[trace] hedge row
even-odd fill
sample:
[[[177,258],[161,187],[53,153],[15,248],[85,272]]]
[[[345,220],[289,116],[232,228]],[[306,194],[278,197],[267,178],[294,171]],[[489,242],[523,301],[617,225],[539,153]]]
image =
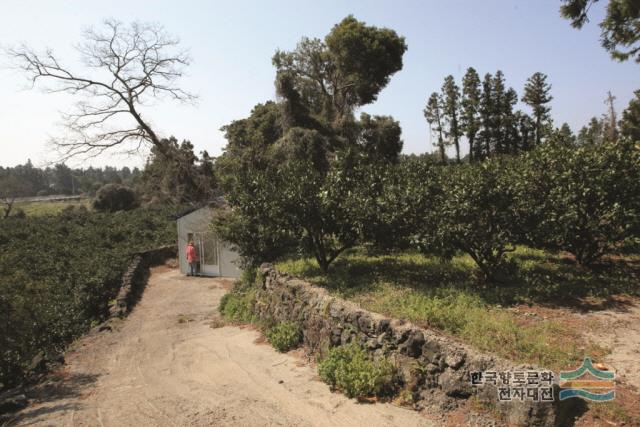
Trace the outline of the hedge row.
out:
[[[640,148],[631,142],[620,141],[614,144],[572,148],[544,145],[533,151],[519,156],[495,158],[479,163],[439,166],[419,158],[410,159],[377,174],[381,189],[374,205],[367,208],[370,216],[363,223],[365,240],[378,247],[417,247],[424,251],[447,257],[458,251],[468,253],[487,277],[498,279],[510,269],[503,256],[518,244],[570,252],[579,263],[588,266],[598,262],[605,254],[614,252],[625,244],[636,242],[640,234]]]
[[[0,336],[0,387],[14,385],[23,379],[34,357],[40,353],[45,359],[54,358],[62,352],[66,345],[108,314],[108,303],[116,297],[122,274],[133,253],[175,241],[174,223],[165,211],[142,209],[112,214],[90,213],[83,209],[70,209],[59,215],[0,221]]]

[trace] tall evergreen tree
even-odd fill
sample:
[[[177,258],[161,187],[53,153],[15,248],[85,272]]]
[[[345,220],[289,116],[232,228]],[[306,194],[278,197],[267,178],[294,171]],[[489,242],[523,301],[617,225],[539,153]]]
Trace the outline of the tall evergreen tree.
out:
[[[531,117],[527,114],[521,111],[516,111],[515,118],[518,128],[519,141],[518,145],[520,146],[517,148],[521,151],[526,151],[530,150],[534,143],[534,133],[535,123]]]
[[[445,147],[445,142],[443,136],[442,100],[440,95],[434,91],[430,96],[423,112],[426,119],[430,127],[430,132],[436,132],[438,136],[438,140],[436,145],[439,149],[440,159],[443,164],[446,160]]]
[[[480,109],[481,91],[480,86],[481,82],[477,71],[473,68],[469,66],[463,79],[462,100],[461,126],[465,133],[469,144],[469,159],[473,162],[476,149],[474,145],[476,136],[480,128],[480,122],[478,114]]]
[[[442,98],[443,102],[442,109],[443,118],[448,124],[446,135],[449,141],[453,142],[456,152],[456,161],[460,163],[460,146],[459,139],[462,134],[462,132],[459,121],[460,111],[460,91],[453,76],[449,75],[445,79],[442,89]]]
[[[164,149],[160,150],[153,147],[142,175],[137,185],[137,189],[142,195],[145,202],[177,204],[194,204],[206,201],[218,194],[214,174],[212,160],[206,151],[202,152],[201,160],[194,154],[192,142],[185,140],[180,143],[174,136],[168,139],[163,139]]]
[[[480,144],[477,151],[477,158],[482,158],[487,157],[491,154],[492,148],[493,131],[495,127],[494,124],[494,108],[493,85],[493,76],[488,72],[484,77],[482,85],[482,92],[480,104],[481,131],[480,132]]]
[[[500,149],[499,153],[515,153],[518,149],[517,145],[518,133],[516,118],[514,115],[513,108],[517,102],[518,96],[516,92],[513,88],[509,88],[504,94],[499,110],[500,124],[500,140],[499,144]]]
[[[616,97],[612,95],[610,91],[607,92],[607,97],[604,102],[607,107],[607,110],[603,118],[603,124],[604,126],[603,130],[605,139],[610,142],[616,141],[618,138],[618,127],[617,114],[615,108],[615,101]]]
[[[498,154],[503,153],[504,132],[503,125],[503,112],[506,104],[505,81],[503,71],[498,70],[494,76],[492,86],[493,108],[492,115],[493,113],[493,129],[494,141],[493,152]]]
[[[633,59],[640,64],[640,30],[640,3],[636,0],[609,0],[605,17],[600,23],[601,33],[601,44],[610,54],[612,58],[621,61]],[[599,0],[562,0],[563,4],[560,8],[561,15],[565,18],[571,20],[572,27],[581,28],[588,20],[588,13],[591,6]]]
[[[627,109],[623,112],[621,121],[620,122],[621,134],[625,137],[629,138],[634,141],[640,141],[640,90],[634,91],[635,97],[629,103]]]
[[[550,95],[551,85],[546,82],[547,76],[540,72],[536,72],[528,79],[524,89],[524,95],[521,100],[532,108],[535,122],[535,144],[540,145],[545,128],[549,121],[551,108],[547,104],[554,98]]]
[[[550,142],[557,145],[567,147],[572,147],[576,145],[576,137],[570,127],[567,123],[563,123],[560,128],[557,128],[552,131],[550,137]]]
[[[592,117],[588,125],[582,127],[578,134],[577,139],[577,143],[580,145],[597,145],[602,143],[604,139],[603,124],[601,120],[596,117]]]

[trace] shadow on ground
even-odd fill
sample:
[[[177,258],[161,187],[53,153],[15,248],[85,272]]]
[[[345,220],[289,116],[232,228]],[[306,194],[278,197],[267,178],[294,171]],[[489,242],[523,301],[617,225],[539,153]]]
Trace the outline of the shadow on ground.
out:
[[[482,280],[473,264],[465,257],[457,257],[450,261],[445,261],[432,257],[406,253],[378,256],[363,255],[360,251],[351,251],[334,262],[327,276],[323,276],[315,262],[306,261],[296,265],[296,274],[310,279],[315,283],[341,293],[345,298],[352,298],[361,293],[370,291],[375,283],[392,283],[398,286],[406,287],[430,297],[444,288],[460,289],[478,295],[485,303],[507,305],[530,303],[561,308],[568,308],[578,311],[588,311],[614,309],[626,311],[630,302],[614,297],[621,294],[640,295],[640,264],[619,259],[609,261],[590,269],[577,265],[570,257],[532,250],[522,253],[513,253],[511,259],[517,268],[506,284],[495,285]]]
[[[15,414],[11,415],[0,425],[8,427],[18,423],[28,424],[30,420],[39,418],[43,415],[50,415],[58,412],[75,411],[82,409],[82,405],[75,403],[69,403],[65,400],[81,397],[97,380],[99,376],[91,374],[70,374],[62,372],[50,375],[42,382],[28,389],[26,394],[30,402],[40,404],[38,409],[34,409],[30,406]]]

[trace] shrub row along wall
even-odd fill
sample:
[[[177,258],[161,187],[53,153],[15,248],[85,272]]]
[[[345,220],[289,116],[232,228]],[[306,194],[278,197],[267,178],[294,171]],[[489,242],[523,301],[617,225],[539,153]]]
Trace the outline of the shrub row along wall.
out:
[[[420,328],[410,323],[391,319],[362,309],[354,304],[329,295],[325,290],[300,280],[278,273],[271,264],[263,264],[260,268],[257,284],[260,288],[254,308],[255,313],[261,320],[274,322],[293,321],[301,324],[304,345],[316,356],[322,358],[331,347],[355,341],[375,357],[385,355],[391,359],[399,369],[399,379],[404,387],[412,393],[417,409],[427,408],[439,411],[453,409],[462,401],[473,397],[497,409],[509,424],[524,426],[547,426],[561,423],[557,404],[526,401],[498,402],[496,386],[472,387],[470,381],[470,372],[491,371],[539,370],[534,366],[516,366],[506,360],[480,353],[454,340],[427,329]]]
[[[168,245],[134,254],[122,277],[122,282],[114,304],[109,308],[109,320],[96,328],[98,331],[105,327],[111,319],[126,316],[131,310],[142,294],[148,280],[150,267],[160,265],[168,260],[177,256],[177,245]],[[18,410],[26,406],[28,402],[24,392],[24,384],[0,394],[0,415]],[[29,369],[32,373],[45,374],[48,366],[42,351],[33,360]],[[32,376],[32,380],[38,379]],[[59,359],[54,362],[59,363]],[[0,417],[0,425],[2,420]]]
[[[148,279],[150,267],[163,264],[166,260],[177,257],[177,247],[173,244],[134,254],[131,261],[123,275],[122,283],[114,304],[110,307],[110,318],[117,317],[123,317],[131,310],[140,297]]]

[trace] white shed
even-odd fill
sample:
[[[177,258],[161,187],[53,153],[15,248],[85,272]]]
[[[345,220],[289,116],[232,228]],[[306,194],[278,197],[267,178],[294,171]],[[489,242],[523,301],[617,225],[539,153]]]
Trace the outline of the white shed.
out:
[[[180,270],[183,274],[187,274],[189,268],[186,258],[186,247],[189,241],[193,241],[198,257],[198,274],[208,276],[240,277],[242,273],[239,263],[240,259],[239,254],[231,248],[230,244],[220,241],[210,226],[215,215],[216,209],[221,209],[220,202],[213,202],[200,208],[186,212],[177,218],[179,261]]]

